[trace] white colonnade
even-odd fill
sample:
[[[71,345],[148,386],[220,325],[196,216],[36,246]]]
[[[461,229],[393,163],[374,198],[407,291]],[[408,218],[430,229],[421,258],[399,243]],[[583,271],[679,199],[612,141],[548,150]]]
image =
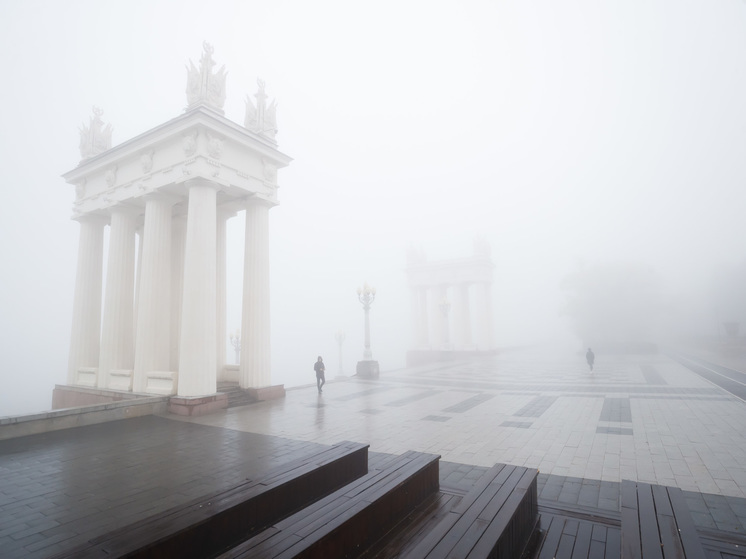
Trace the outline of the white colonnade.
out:
[[[491,351],[494,347],[491,291],[492,283],[492,264],[489,247],[485,241],[476,241],[474,253],[471,257],[451,260],[429,261],[421,250],[410,250],[408,257],[408,273],[411,299],[413,350]]]
[[[243,210],[246,215],[241,362],[237,380],[241,388],[261,388],[271,385],[269,317],[269,209],[277,204],[277,170],[292,160],[277,150],[274,102],[267,107],[263,81],[258,81],[257,106],[248,97],[243,127],[223,117],[225,69],[213,73],[212,48],[206,44],[199,68],[188,68],[187,107],[185,114],[111,149],[111,127],[104,127],[97,108],[88,126],[81,130],[81,163],[63,177],[77,188],[73,217],[81,224],[68,371],[68,385],[198,398],[215,394],[226,363],[226,242],[227,220]],[[110,226],[108,254],[104,254],[105,226]],[[106,255],[106,286],[101,285]]]
[[[78,264],[68,376],[68,384],[151,393],[176,393],[181,396],[198,396],[214,393],[219,376],[225,364],[226,308],[226,239],[227,219],[236,215],[236,211],[216,206],[218,185],[206,180],[186,181],[189,196],[185,199],[170,195],[154,195],[147,198],[142,216],[131,205],[111,208],[106,290],[102,290],[105,217],[98,215],[81,218]],[[242,328],[245,336],[238,384],[244,388],[270,385],[269,300],[269,213],[272,203],[252,199],[245,203],[246,219]],[[135,262],[138,219],[143,222],[137,276]],[[183,206],[187,206],[187,216],[172,214]]]

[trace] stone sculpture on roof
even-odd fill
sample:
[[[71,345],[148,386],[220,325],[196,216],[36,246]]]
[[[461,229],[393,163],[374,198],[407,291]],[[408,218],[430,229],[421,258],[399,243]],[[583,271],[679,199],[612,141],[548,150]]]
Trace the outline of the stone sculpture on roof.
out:
[[[257,79],[258,91],[254,96],[257,100],[256,107],[248,94],[245,100],[246,106],[246,113],[244,122],[244,126],[248,129],[254,132],[274,140],[277,132],[276,117],[276,101],[274,100],[267,106],[266,102],[267,98],[265,91],[265,83],[262,79]]]
[[[186,90],[188,106],[187,111],[199,105],[205,105],[222,114],[225,101],[225,84],[227,74],[223,65],[216,73],[211,72],[215,63],[212,57],[214,49],[209,43],[203,42],[204,51],[198,69],[190,59],[190,65],[187,69],[187,86]]]
[[[97,107],[93,107],[93,115],[88,126],[83,125],[80,129],[80,143],[79,147],[82,160],[86,160],[111,148],[111,137],[113,129],[110,124],[104,124],[101,118],[103,110]]]

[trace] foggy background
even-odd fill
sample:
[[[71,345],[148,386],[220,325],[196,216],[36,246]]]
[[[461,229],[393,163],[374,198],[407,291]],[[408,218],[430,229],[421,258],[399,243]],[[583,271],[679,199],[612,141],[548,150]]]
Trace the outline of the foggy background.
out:
[[[379,292],[371,311],[371,348],[383,371],[402,367],[411,340],[405,253],[410,246],[422,248],[431,259],[469,256],[476,236],[490,241],[495,264],[493,288],[495,343],[498,347],[553,341],[577,352],[585,342],[582,316],[603,314],[608,335],[646,341],[679,335],[720,335],[720,322],[744,318],[746,171],[746,4],[741,0],[376,1],[107,1],[0,0],[1,162],[0,416],[49,409],[54,383],[65,383],[79,226],[70,220],[74,189],[59,176],[79,164],[79,127],[88,123],[93,105],[103,108],[116,145],[183,113],[188,60],[199,61],[204,40],[214,45],[214,60],[228,71],[225,117],[243,124],[245,95],[255,93],[257,76],[265,80],[268,97],[278,100],[278,148],[295,160],[278,174],[280,205],[270,211],[271,289],[273,382],[290,386],[314,382],[312,362],[323,354],[331,379],[339,369],[334,332],[345,331],[344,366],[349,375],[363,352],[363,313],[355,291],[366,281]],[[228,221],[228,331],[240,327],[243,225],[241,216]],[[619,292],[635,302],[620,306]],[[609,327],[622,314],[624,328]]]

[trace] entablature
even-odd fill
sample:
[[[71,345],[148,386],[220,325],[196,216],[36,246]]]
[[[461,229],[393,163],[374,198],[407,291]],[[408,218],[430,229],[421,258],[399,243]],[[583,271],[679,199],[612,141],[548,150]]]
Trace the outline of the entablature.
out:
[[[475,256],[469,258],[420,263],[408,266],[407,270],[409,286],[414,287],[431,287],[461,285],[481,283],[488,283],[492,282],[494,264],[489,257]]]
[[[218,184],[221,201],[239,200],[254,196],[264,199],[273,205],[277,204],[277,170],[288,165],[293,160],[275,148],[272,141],[229,120],[207,107],[199,106],[186,113],[117,146],[81,162],[78,167],[62,175],[68,183],[75,185],[74,217],[91,212],[99,213],[121,203],[144,205],[143,196],[155,192],[162,192],[186,197],[187,193],[183,183],[189,179],[204,178]]]

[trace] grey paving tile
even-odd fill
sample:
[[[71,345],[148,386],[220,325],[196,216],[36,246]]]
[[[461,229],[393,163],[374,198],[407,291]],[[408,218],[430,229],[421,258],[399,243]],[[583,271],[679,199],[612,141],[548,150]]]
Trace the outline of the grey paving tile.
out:
[[[555,396],[538,396],[518,411],[514,413],[515,416],[522,417],[540,417],[554,404],[557,399]]]
[[[581,489],[578,495],[578,499],[577,503],[580,505],[597,508],[600,495],[600,482],[589,481],[591,482],[581,484]]]
[[[445,413],[464,413],[470,411],[475,407],[494,398],[494,394],[479,394],[442,410]]]
[[[392,401],[385,404],[386,406],[397,407],[409,405],[419,401],[423,399],[432,397],[438,395],[442,391],[434,390],[426,390],[404,398],[402,398]]]
[[[641,364],[640,368],[647,384],[652,385],[666,385],[667,383],[665,379],[659,372],[656,366],[649,364]]]
[[[425,421],[445,422],[451,419],[451,417],[446,416],[430,415],[429,415],[421,419]]]
[[[483,470],[498,462],[540,468],[539,495],[541,502],[591,507],[619,514],[619,483],[623,477],[679,486],[687,492],[706,491],[723,499],[700,498],[692,509],[698,526],[737,531],[746,517],[746,436],[740,427],[746,423],[746,405],[664,356],[605,357],[606,364],[589,377],[573,355],[545,357],[518,351],[479,363],[386,372],[376,381],[330,382],[320,409],[315,388],[290,390],[283,401],[265,402],[199,418],[142,418],[9,441],[0,441],[0,548],[43,557],[83,537],[88,525],[104,530],[114,525],[113,515],[127,519],[167,508],[242,480],[253,472],[265,471],[309,448],[346,439],[371,443],[371,459],[412,449],[442,454],[442,464],[457,464],[442,473],[453,488],[472,485]],[[7,524],[9,507],[40,524]],[[60,525],[46,530],[48,548],[33,537],[46,520]]]
[[[617,435],[633,435],[634,433],[633,428],[615,427],[600,426],[596,428],[596,432],[600,434]]]
[[[506,421],[503,421],[500,425],[500,427],[510,427],[523,429],[527,429],[531,427],[533,423],[529,422]]]
[[[629,398],[607,397],[604,401],[603,407],[599,419],[600,421],[619,422],[632,422],[632,416]]]

